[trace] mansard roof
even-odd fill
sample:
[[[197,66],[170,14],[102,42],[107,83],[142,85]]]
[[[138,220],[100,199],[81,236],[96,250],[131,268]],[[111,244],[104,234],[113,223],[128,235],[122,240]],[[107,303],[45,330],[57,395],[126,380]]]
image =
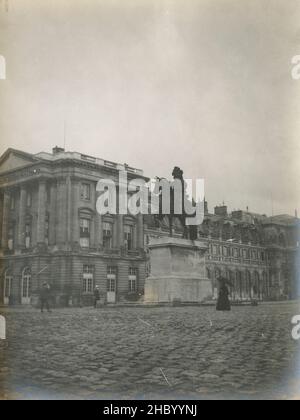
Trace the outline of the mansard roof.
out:
[[[285,214],[281,214],[283,215],[279,215],[268,217],[266,221],[264,221],[264,224],[275,224],[280,225],[291,226],[297,224],[299,224],[299,219],[294,216],[292,216]]]

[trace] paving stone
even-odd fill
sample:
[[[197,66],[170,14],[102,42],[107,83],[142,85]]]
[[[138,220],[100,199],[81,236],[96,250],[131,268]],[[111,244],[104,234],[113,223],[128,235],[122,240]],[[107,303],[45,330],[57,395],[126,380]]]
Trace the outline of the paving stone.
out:
[[[90,308],[57,309],[49,316],[28,308],[9,308],[6,315],[9,327],[7,340],[0,344],[0,398],[15,399],[29,398],[33,393],[37,399],[43,396],[95,399],[105,396],[123,398],[161,398],[164,392],[171,398],[176,397],[235,396],[243,398],[265,395],[269,398],[288,398],[289,392],[296,393],[299,388],[299,377],[295,377],[295,363],[300,345],[291,339],[291,318],[300,311],[299,303],[288,302],[272,305],[264,304],[257,307],[234,307],[229,314],[218,313],[211,307],[147,308],[107,308],[96,311]],[[140,322],[139,318],[150,324],[151,328]],[[167,383],[161,369],[171,385]]]

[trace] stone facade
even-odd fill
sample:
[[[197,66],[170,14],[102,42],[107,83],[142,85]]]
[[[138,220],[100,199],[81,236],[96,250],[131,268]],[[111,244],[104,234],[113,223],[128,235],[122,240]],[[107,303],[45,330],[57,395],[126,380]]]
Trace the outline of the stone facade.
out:
[[[139,178],[145,179],[141,170],[78,153],[65,151],[56,147],[51,154],[42,152],[34,155],[9,148],[0,159],[0,304],[26,304],[35,303],[42,283],[47,280],[52,286],[53,298],[58,305],[79,305],[92,304],[94,285],[99,285],[102,298],[111,303],[138,299],[143,294],[145,279],[150,270],[147,254],[147,242],[153,237],[169,236],[167,221],[160,222],[153,216],[141,216],[99,215],[96,210],[96,185],[100,178],[108,178],[118,183],[119,171],[127,171],[128,179]],[[211,281],[211,296],[216,298],[216,278],[221,274],[226,275],[232,282],[231,299],[246,299],[255,297],[261,299],[287,299],[298,295],[296,288],[299,275],[299,218],[287,216],[268,217],[240,211],[227,214],[226,206],[215,207],[214,214],[210,214],[207,209],[204,222],[198,229],[199,238],[208,248],[206,263],[207,276]],[[174,236],[181,237],[182,231],[180,224],[175,222]]]
[[[114,215],[100,216],[96,211],[96,185],[100,178],[108,178],[117,182],[119,171],[127,169],[128,179],[143,177],[142,171],[122,165],[77,153],[66,153],[61,149],[55,148],[52,154],[42,153],[33,155],[10,149],[0,158],[0,211],[1,263],[0,303],[25,304],[34,303],[42,283],[47,280],[51,285],[53,297],[58,305],[83,305],[92,303],[94,286],[99,285],[103,299],[112,302],[137,298],[144,288],[145,270],[145,262],[143,224],[140,217]]]
[[[213,214],[208,211],[207,203],[205,203],[205,216],[203,224],[198,227],[198,238],[207,245],[206,264],[207,277],[211,280],[211,297],[216,300],[218,284],[217,279],[221,275],[227,278],[231,284],[230,292],[232,300],[240,301],[253,299],[262,300],[284,300],[299,297],[300,270],[299,237],[299,218],[286,215],[270,217],[242,211],[235,211],[228,215],[226,206],[216,206]],[[152,216],[145,216],[145,244],[151,242],[151,238],[170,235],[167,217],[161,222]],[[180,224],[176,222],[173,236],[181,238],[182,232]],[[151,269],[149,260],[145,270],[149,273]]]

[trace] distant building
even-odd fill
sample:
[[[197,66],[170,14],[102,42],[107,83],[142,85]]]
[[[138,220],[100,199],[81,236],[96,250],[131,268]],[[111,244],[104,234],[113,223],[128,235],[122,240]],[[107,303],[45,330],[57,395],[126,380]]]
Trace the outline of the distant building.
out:
[[[100,178],[109,178],[118,183],[119,170],[127,171],[128,179],[139,178],[145,179],[142,170],[74,152],[66,152],[61,148],[55,147],[52,153],[30,154],[9,148],[0,159],[0,304],[24,304],[35,303],[42,283],[47,280],[51,285],[53,296],[57,305],[87,305],[92,303],[94,286],[98,285],[103,299],[110,303],[134,300],[143,294],[145,279],[151,268],[147,256],[147,243],[154,236],[170,235],[167,218],[160,223],[155,216],[99,215],[96,209],[96,184]],[[208,250],[206,259],[207,277],[211,279],[213,298],[217,293],[217,279],[221,274],[231,281],[231,298],[237,300],[254,298],[263,300],[288,299],[297,296],[297,279],[299,275],[299,219],[287,215],[270,217],[239,211],[228,214],[226,205],[217,206],[213,214],[209,214],[206,202],[206,213],[204,222],[198,229],[199,238],[207,244]],[[175,224],[174,235],[182,236],[182,229],[179,223]]]
[[[205,203],[205,216],[203,224],[197,228],[199,239],[207,244],[208,250],[206,262],[207,277],[211,279],[212,287],[212,297],[217,298],[218,276],[226,277],[231,285],[230,291],[232,300],[246,300],[250,299],[267,300],[292,299],[299,296],[300,270],[300,250],[299,246],[300,236],[300,222],[298,218],[287,215],[269,217],[245,211],[234,211],[229,215],[225,205],[215,207],[214,214],[209,213],[207,203]],[[152,216],[146,216],[145,225],[146,243],[150,241],[152,237],[156,237],[169,234],[169,229],[167,217],[163,222],[159,222]],[[182,236],[181,227],[179,223],[174,230],[174,235]]]

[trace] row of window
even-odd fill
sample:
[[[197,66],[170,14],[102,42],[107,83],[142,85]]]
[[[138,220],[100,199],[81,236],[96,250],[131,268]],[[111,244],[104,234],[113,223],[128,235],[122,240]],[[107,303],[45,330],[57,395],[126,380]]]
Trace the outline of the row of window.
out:
[[[94,274],[94,271],[95,269],[93,265],[84,265],[83,268],[83,274]],[[117,275],[117,266],[107,266],[107,275]],[[138,273],[138,269],[135,267],[129,267],[129,268],[128,272],[129,276],[137,276]]]
[[[248,270],[244,272],[240,271],[236,271],[226,270],[223,275],[221,269],[217,268],[213,270],[208,268],[207,269],[207,277],[212,280],[213,289],[217,289],[217,279],[221,277],[225,277],[228,281],[229,292],[231,297],[238,297],[242,298],[249,297],[256,297],[260,298],[268,294],[269,287],[272,287],[272,282],[264,271],[260,277],[258,271],[251,274]]]
[[[86,218],[80,218],[80,246],[83,247],[88,248],[90,245],[91,220]],[[113,223],[107,222],[103,222],[103,247],[106,249],[111,249],[113,245],[112,241],[113,239]],[[134,226],[130,225],[124,225],[124,241],[123,246],[128,250],[132,250],[134,247],[133,239],[134,233]]]
[[[94,266],[90,265],[83,265],[83,276],[82,289],[83,293],[92,293],[95,287],[94,272]],[[107,266],[107,292],[116,292],[117,282],[117,266]],[[130,267],[128,273],[128,292],[136,292],[138,288],[138,269],[134,267]]]
[[[83,293],[92,293],[95,287],[94,284],[94,279],[92,278],[83,278],[83,288],[82,286]],[[116,292],[116,286],[117,280],[113,278],[107,278],[107,292]],[[137,290],[137,280],[135,279],[129,279],[128,282],[128,291],[131,292],[136,292]]]
[[[83,265],[83,274],[82,289],[83,293],[92,293],[95,287],[94,274],[94,266],[88,265]],[[23,303],[27,303],[23,300],[30,299],[31,289],[31,271],[29,266],[22,271],[22,275],[21,280],[22,280],[21,289],[21,296]],[[117,266],[107,266],[107,292],[116,292],[117,278]],[[128,292],[136,292],[138,289],[138,269],[134,267],[130,267],[128,273]],[[3,292],[4,298],[5,303],[7,303],[11,293],[13,277],[10,270],[6,270],[4,277],[4,288]]]
[[[223,273],[222,275],[222,270],[218,268],[215,269],[207,268],[207,277],[210,279],[215,278],[213,279],[218,279],[219,277],[224,276],[229,280],[240,280],[243,278],[243,274],[245,279],[251,281],[252,279],[255,281],[260,281],[261,279],[259,273],[255,271],[252,276],[250,271],[247,270],[243,273],[242,271],[236,270],[238,271],[226,270],[224,275]],[[264,271],[262,274],[262,281],[264,281],[267,279],[267,275]]]
[[[25,237],[25,248],[27,249],[31,248],[32,244],[32,228],[31,223],[26,223],[25,226],[25,233],[24,231]],[[8,230],[8,241],[7,246],[9,250],[13,250],[15,246],[14,242],[15,236],[15,228],[14,226],[10,226]],[[49,239],[49,223],[48,218],[45,222],[45,241],[46,245],[48,245]]]
[[[251,259],[265,261],[265,253],[266,252],[253,249],[249,249],[233,247],[217,245],[218,244],[214,244],[210,245],[210,253],[213,255],[221,255],[225,257],[242,258],[247,259]]]
[[[90,227],[91,221],[88,219],[80,218],[80,246],[86,248],[90,247]],[[103,245],[105,249],[111,249],[113,244],[112,243],[113,224],[108,222],[103,222]],[[134,227],[130,225],[124,225],[124,247],[128,250],[132,250],[134,246],[133,241],[133,231]],[[25,224],[25,248],[30,248],[32,244],[32,227],[30,223]],[[15,227],[11,225],[8,230],[8,249],[13,251],[14,247],[15,231]],[[45,242],[47,246],[49,237],[49,223],[48,218],[45,222]]]
[[[21,302],[24,303],[29,303],[30,299],[31,291],[31,271],[29,267],[27,267],[22,271],[21,282]],[[4,284],[3,293],[4,303],[8,305],[11,294],[13,278],[12,274],[10,270],[6,270],[4,276]]]

